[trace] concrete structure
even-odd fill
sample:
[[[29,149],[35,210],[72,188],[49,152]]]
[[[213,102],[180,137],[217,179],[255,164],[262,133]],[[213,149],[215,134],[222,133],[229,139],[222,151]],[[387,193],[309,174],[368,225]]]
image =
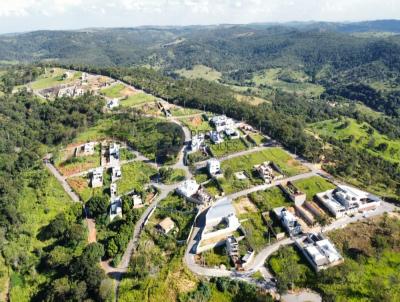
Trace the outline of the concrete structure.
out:
[[[156,228],[160,231],[165,234],[168,234],[175,226],[174,222],[173,221],[170,217],[166,217],[158,224],[157,224]]]
[[[211,131],[209,135],[210,135],[210,140],[215,144],[219,144],[223,142],[224,142],[224,140],[222,136],[221,136],[219,132],[215,131]]]
[[[92,188],[94,188],[101,187],[103,184],[103,168],[101,167],[99,167],[92,170],[91,169],[90,176],[90,183]]]
[[[212,124],[215,128],[218,133],[221,132],[225,131],[226,129],[230,129],[234,128],[235,123],[232,119],[228,118],[224,115],[219,115],[221,116],[215,116],[211,118],[211,122]]]
[[[177,193],[182,196],[186,198],[189,198],[196,194],[200,187],[200,186],[195,180],[189,179],[191,180],[186,180],[182,182],[176,190]]]
[[[304,255],[314,269],[314,270],[319,271],[339,264],[343,262],[343,258],[332,243],[321,234],[309,233],[305,239],[299,239],[295,241],[295,244]]]
[[[239,130],[238,132],[236,129],[230,128],[226,128],[224,131],[225,135],[229,137],[231,139],[236,139],[240,138]]]
[[[119,99],[111,99],[107,101],[107,105],[106,105],[108,109],[112,110],[113,109],[119,107]]]
[[[239,245],[237,240],[234,236],[230,236],[226,239],[226,243],[227,253],[230,258],[231,258],[232,262],[235,266],[236,267],[241,266],[240,257]]]
[[[293,183],[289,181],[286,185],[280,185],[280,187],[282,190],[289,198],[291,200],[295,203],[295,205],[301,206],[306,200],[306,194],[298,189]]]
[[[112,198],[116,197],[117,193],[117,184],[115,183],[111,183],[110,188],[110,194],[111,198]]]
[[[255,252],[251,249],[250,248],[247,252],[241,259],[242,264],[243,268],[247,268],[248,265],[253,261],[255,254]]]
[[[324,207],[327,208],[332,215],[337,218],[343,217],[346,214],[353,214],[357,212],[372,210],[380,206],[381,200],[379,197],[352,187],[344,185],[340,185],[335,189],[316,194],[317,198]]]
[[[294,236],[298,235],[302,233],[302,229],[301,226],[294,215],[284,207],[279,207],[274,209],[273,210],[273,211],[279,220],[286,231],[290,236]]]
[[[93,142],[90,142],[86,143],[81,146],[80,147],[80,155],[90,155],[94,154],[95,150],[95,143]]]
[[[120,198],[112,198],[110,202],[111,202],[110,209],[110,221],[112,221],[117,217],[123,218],[122,217],[122,202]]]
[[[119,144],[115,143],[112,143],[109,147],[109,162],[111,166],[115,166],[119,165],[120,152],[120,148]]]
[[[134,207],[139,207],[143,205],[143,202],[141,196],[137,194],[133,194],[132,196],[133,204]]]
[[[111,181],[114,182],[121,178],[122,176],[121,168],[120,165],[116,165],[111,168],[112,173],[111,174]]]
[[[264,181],[268,184],[272,183],[274,180],[283,178],[283,175],[279,174],[278,172],[274,170],[273,165],[271,162],[267,161],[262,164],[258,165],[254,165],[254,169]]]
[[[207,169],[208,173],[212,176],[214,176],[221,173],[221,168],[220,161],[214,158],[213,158],[207,161]]]

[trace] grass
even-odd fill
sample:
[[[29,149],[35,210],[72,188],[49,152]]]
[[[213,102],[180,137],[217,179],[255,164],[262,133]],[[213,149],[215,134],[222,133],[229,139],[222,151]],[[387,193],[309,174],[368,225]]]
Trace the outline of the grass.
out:
[[[325,179],[319,176],[314,176],[309,178],[296,181],[294,183],[299,189],[305,193],[306,193],[307,199],[308,200],[312,200],[314,196],[318,193],[326,191],[334,188],[337,187]]]
[[[246,221],[242,221],[241,224],[244,229],[246,233],[246,238],[250,246],[257,252],[258,252],[263,248],[268,245],[269,241],[267,234],[267,227],[264,223],[261,213],[257,212],[247,212],[247,213],[239,215],[239,219],[246,219]],[[273,239],[271,236],[271,242]]]
[[[100,161],[100,150],[96,148],[95,154],[86,156],[72,157],[65,160],[56,162],[56,166],[60,173],[64,175],[64,176],[68,176],[73,174],[82,172],[100,166],[101,162]]]
[[[174,107],[170,110],[172,115],[173,116],[178,117],[190,115],[199,114],[203,112],[202,110],[194,109],[190,108]]]
[[[225,140],[223,143],[219,144],[213,144],[209,147],[212,153],[215,157],[222,157],[230,154],[239,152],[248,149],[248,146],[244,143],[242,139],[236,139],[232,140]]]
[[[126,86],[120,83],[117,83],[107,88],[101,90],[101,93],[106,96],[110,98],[120,98],[124,96],[122,93],[122,92],[126,87]]]
[[[140,92],[135,94],[134,94],[125,99],[123,99],[120,101],[120,105],[123,107],[131,107],[137,105],[141,105],[141,104],[154,102],[157,99],[153,96],[145,93]]]
[[[191,79],[204,79],[210,81],[217,81],[221,79],[222,75],[221,73],[213,69],[203,65],[194,65],[192,70],[182,69],[176,71],[180,76]]]
[[[72,177],[67,179],[67,182],[80,197],[84,202],[88,201],[91,197],[104,194],[103,193],[104,188],[92,188],[89,186],[89,182],[87,177]]]
[[[107,138],[111,136],[109,132],[109,130],[112,125],[114,121],[112,118],[108,118],[110,119],[105,119],[98,121],[96,125],[87,129],[79,134],[74,140],[74,143],[83,143],[91,141],[99,141]]]
[[[51,73],[50,70],[46,73],[42,75],[35,81],[29,84],[31,88],[37,90],[54,87],[55,86],[72,82],[76,80],[80,77],[82,73],[80,72],[73,72],[73,76],[68,79],[63,79],[62,76],[66,71],[67,70],[58,68],[54,68],[54,73]]]
[[[253,76],[253,80],[257,87],[264,86],[289,92],[307,95],[308,96],[318,96],[324,92],[324,88],[322,86],[314,84],[309,82],[309,78],[305,73],[298,71],[288,69],[276,68],[272,68],[264,71]]]
[[[181,169],[173,169],[173,171],[169,178],[168,177],[165,181],[164,179],[164,183],[168,185],[170,184],[174,184],[182,181],[185,180],[186,175],[185,170]]]
[[[227,268],[228,268],[232,267],[230,259],[228,255],[227,254],[225,245],[221,245],[223,246],[216,247],[201,254],[204,258],[206,266],[211,267],[213,267],[223,265]]]
[[[262,135],[258,133],[253,133],[249,134],[249,136],[256,144],[257,145],[261,145],[267,141],[267,139]]]
[[[250,194],[249,196],[250,200],[254,203],[261,212],[269,211],[277,207],[283,207],[281,206],[288,207],[293,206],[293,204],[278,187],[274,187],[263,191],[258,191]]]
[[[266,161],[271,161],[278,165],[283,172],[288,176],[293,176],[297,174],[303,173],[308,171],[307,167],[302,166],[301,163],[295,160],[287,153],[283,149],[274,147],[275,148],[268,148],[264,150],[236,157],[223,161],[221,165],[222,169],[225,170],[229,167],[234,171],[232,172],[246,171],[250,176],[252,173],[254,165],[260,164]]]
[[[199,116],[195,117],[187,118],[182,118],[180,119],[183,124],[187,127],[188,127],[190,131],[195,132],[208,132],[212,130],[212,128],[207,121],[204,120],[203,117]]]
[[[357,120],[347,118],[339,120],[338,119],[328,120],[316,123],[310,125],[310,130],[322,137],[327,139],[331,137],[346,142],[356,149],[367,151],[373,155],[378,156],[390,162],[400,162],[400,151],[400,139],[391,139],[375,130],[367,123],[357,123]],[[381,144],[387,145],[386,149],[378,149]]]
[[[3,249],[3,253],[7,258],[24,259],[29,259],[29,263],[34,267],[39,265],[39,256],[33,251],[43,249],[52,244],[54,240],[40,241],[37,237],[42,227],[48,225],[50,221],[54,219],[57,214],[67,212],[73,204],[61,186],[53,176],[45,175],[46,184],[43,189],[43,192],[39,192],[27,186],[23,187],[22,197],[18,202],[18,207],[23,216],[23,223],[19,226],[21,230],[19,237],[9,242]],[[10,301],[30,301],[33,294],[37,292],[39,286],[48,281],[50,277],[35,270],[35,274],[25,274],[23,278],[18,274],[12,272],[11,281],[12,285],[10,296]]]
[[[144,188],[144,185],[150,182],[150,177],[157,173],[156,169],[149,165],[139,161],[130,163],[121,166],[122,178],[118,181],[117,186],[118,190],[118,194],[123,194],[133,190],[141,192]]]
[[[253,96],[249,96],[241,94],[235,94],[235,96],[236,100],[240,102],[244,102],[254,106],[257,106],[264,103],[270,103],[270,101],[264,99],[259,97]]]

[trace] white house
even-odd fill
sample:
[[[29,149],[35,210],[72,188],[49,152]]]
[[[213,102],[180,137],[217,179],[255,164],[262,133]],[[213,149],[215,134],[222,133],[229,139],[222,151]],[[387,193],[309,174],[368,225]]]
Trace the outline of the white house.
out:
[[[234,127],[235,123],[232,119],[228,118],[224,115],[219,115],[221,116],[215,116],[211,118],[211,122],[214,126],[217,132],[222,132],[227,129],[232,128]]]
[[[110,192],[111,198],[114,198],[117,194],[117,184],[115,183],[111,183],[110,188]]]
[[[110,210],[110,221],[112,221],[116,218],[114,217],[118,217],[122,218],[122,202],[120,198],[117,198],[113,199],[112,197],[111,201]]]
[[[141,196],[137,194],[133,194],[135,195],[132,195],[133,206],[135,207],[139,207],[143,205],[143,202]]]
[[[349,186],[343,185],[339,185],[336,189],[330,190],[320,193],[316,195],[318,200],[326,207],[333,216],[337,218],[342,217],[346,214],[351,214],[364,211],[372,210],[380,206],[381,200],[379,197],[355,188]]]
[[[302,229],[301,226],[294,215],[284,207],[279,207],[274,209],[273,210],[273,211],[281,223],[282,225],[290,236],[294,236],[298,235],[302,233]]]
[[[112,109],[119,107],[119,99],[114,98],[116,99],[111,99],[107,101],[107,108],[111,110]]]
[[[231,139],[236,139],[240,138],[240,135],[238,130],[231,128],[226,128],[224,131],[225,135],[229,137]]]
[[[216,131],[211,131],[210,134],[210,140],[215,144],[219,144],[223,142],[224,140],[221,134]]]
[[[112,143],[109,147],[109,161],[111,166],[114,166],[119,165],[120,151],[120,146],[116,143]]]
[[[84,144],[82,150],[83,148],[83,154],[86,155],[90,155],[94,154],[95,148],[95,143],[93,142],[89,142]]]
[[[175,225],[173,221],[170,217],[166,217],[156,226],[158,230],[159,230],[165,234],[168,234],[175,226]]]
[[[116,165],[112,167],[111,179],[112,181],[113,182],[121,178],[122,176],[121,168],[120,165]]]
[[[209,174],[213,176],[214,175],[221,173],[221,166],[219,160],[213,158],[207,161],[207,170]]]
[[[103,184],[103,168],[101,167],[99,167],[94,169],[90,171],[91,182],[91,186],[92,188],[101,187]]]
[[[190,179],[182,182],[176,190],[178,194],[182,195],[184,197],[189,198],[196,194],[200,187],[200,185],[194,180]]]
[[[204,142],[204,136],[203,134],[200,134],[192,136],[191,145],[191,151],[196,152],[194,151],[198,151]]]

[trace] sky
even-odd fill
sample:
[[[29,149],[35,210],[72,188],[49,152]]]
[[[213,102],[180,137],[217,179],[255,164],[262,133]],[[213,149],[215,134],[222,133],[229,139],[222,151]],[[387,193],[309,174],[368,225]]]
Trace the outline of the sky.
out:
[[[0,33],[6,33],[37,30],[42,29],[76,29],[92,27],[130,27],[146,25],[202,25],[228,23],[233,24],[239,23],[305,21],[352,21],[400,18],[400,0],[394,0],[0,0]]]

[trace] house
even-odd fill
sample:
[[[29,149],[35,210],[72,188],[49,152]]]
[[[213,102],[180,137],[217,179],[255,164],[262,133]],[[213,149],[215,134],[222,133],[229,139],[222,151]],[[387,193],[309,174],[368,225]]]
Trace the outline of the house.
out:
[[[228,256],[230,257],[232,261],[235,265],[236,266],[241,264],[240,261],[240,256],[239,245],[237,239],[233,236],[229,236],[226,240],[226,248]]]
[[[111,99],[107,101],[107,105],[106,105],[108,109],[112,110],[113,109],[119,107],[119,99],[113,98],[115,99]]]
[[[113,182],[114,182],[121,178],[122,176],[121,168],[120,165],[116,165],[112,167],[111,180]]]
[[[295,204],[300,206],[301,205],[306,201],[306,194],[298,189],[293,183],[289,181],[286,185],[280,185],[280,187],[284,193],[288,196],[290,200],[292,200]]]
[[[91,180],[90,180],[92,189],[93,188],[100,187],[103,185],[103,169],[102,167],[98,167],[98,168],[91,170],[90,174]]]
[[[192,136],[191,145],[191,151],[193,151],[194,152],[199,150],[200,148],[204,143],[204,136],[203,134],[200,134]]]
[[[240,138],[240,136],[239,131],[238,131],[235,129],[230,128],[226,128],[224,131],[225,135],[231,139],[236,139]]]
[[[285,229],[289,236],[294,236],[298,235],[302,233],[302,229],[301,226],[294,215],[284,207],[281,207],[273,209],[273,211],[280,222]]]
[[[111,183],[110,188],[110,192],[111,198],[115,197],[117,194],[117,184],[115,183]]]
[[[120,151],[120,146],[116,143],[112,143],[109,147],[109,162],[111,166],[119,165]]]
[[[198,204],[207,205],[212,201],[212,197],[208,194],[208,192],[203,189],[205,188],[200,187],[198,191],[192,196],[188,199],[191,201]]]
[[[167,217],[162,220],[162,221],[157,224],[156,228],[160,231],[165,234],[168,234],[175,226],[174,222],[173,221],[170,217]]]
[[[210,135],[210,140],[215,144],[219,144],[223,142],[224,140],[222,136],[216,131],[211,131],[209,135]]]
[[[123,218],[122,217],[122,202],[120,198],[112,198],[110,202],[111,203],[110,208],[110,221],[112,221],[117,217]]]
[[[95,143],[93,142],[89,142],[84,144],[82,149],[83,149],[82,151],[83,155],[90,155],[94,154],[95,148]]]
[[[375,209],[380,206],[381,200],[379,197],[352,187],[344,185],[339,185],[336,189],[330,190],[317,194],[316,196],[319,202],[336,218],[342,217],[346,214],[353,214],[357,212],[361,212]]]
[[[228,118],[224,115],[219,115],[221,116],[215,116],[211,118],[211,122],[214,126],[217,132],[219,133],[225,131],[226,129],[233,128],[235,124],[235,123],[232,119]]]
[[[283,178],[283,175],[276,172],[274,168],[272,163],[268,161],[267,161],[262,164],[258,165],[254,165],[254,169],[265,182],[269,184],[273,182],[274,180]]]
[[[207,169],[208,173],[212,176],[219,174],[221,174],[221,168],[220,161],[217,159],[213,158],[207,161]]]
[[[306,238],[302,238],[295,241],[296,245],[311,265],[315,271],[319,271],[343,263],[343,258],[337,250],[331,241],[325,238],[322,234],[309,233]]]
[[[141,196],[137,194],[134,194],[132,195],[133,207],[139,207],[143,205],[143,202]]]
[[[200,187],[200,186],[195,180],[189,179],[191,180],[186,180],[180,184],[176,191],[178,194],[186,198],[189,198],[196,194]]]

